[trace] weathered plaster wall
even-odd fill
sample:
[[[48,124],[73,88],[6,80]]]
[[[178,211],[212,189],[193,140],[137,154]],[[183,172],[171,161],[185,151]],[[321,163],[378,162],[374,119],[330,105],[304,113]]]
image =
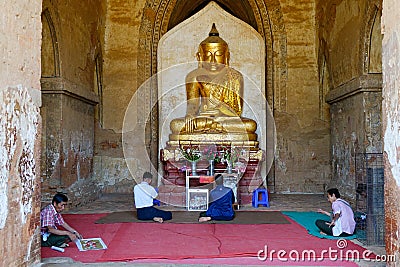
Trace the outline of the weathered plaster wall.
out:
[[[366,22],[365,13],[366,6],[368,1],[358,1],[348,0],[330,1],[318,0],[318,11],[317,15],[320,26],[318,34],[320,40],[324,40],[324,46],[320,48],[323,49],[328,57],[328,67],[330,71],[331,81],[331,88],[334,88],[360,75],[359,60],[359,50],[362,33],[360,31],[364,23]]]
[[[380,51],[379,45],[380,34],[376,29],[379,25],[380,19],[376,18],[379,7],[379,1],[356,1],[343,0],[339,1],[317,1],[317,16],[320,27],[318,33],[320,41],[320,61],[325,60],[329,80],[324,82],[330,90],[324,97],[330,105],[331,123],[330,128],[331,164],[332,179],[329,183],[328,187],[338,187],[344,196],[350,200],[355,200],[355,166],[357,153],[382,153],[381,124],[381,88],[382,80],[378,65],[380,59],[378,51]]]
[[[139,85],[137,83],[138,78],[137,73],[137,60],[140,55],[138,54],[139,38],[139,30],[146,1],[144,0],[131,0],[127,1],[111,0],[107,2],[105,22],[105,34],[104,61],[103,65],[104,73],[103,81],[104,85],[104,128],[111,129],[116,132],[121,133],[126,108]]]
[[[53,8],[52,13],[56,16],[54,19],[59,40],[60,57],[61,67],[61,76],[72,84],[77,85],[76,89],[79,94],[84,94],[88,91],[93,91],[94,87],[94,71],[95,67],[94,60],[95,55],[101,47],[98,46],[101,45],[104,10],[103,1],[98,0],[92,1],[81,1],[77,0],[65,1],[45,1],[44,8],[49,4],[49,8]]]
[[[0,257],[2,266],[28,266],[40,262],[39,224],[40,199],[40,178],[39,174],[40,158],[40,138],[41,119],[39,114],[40,98],[40,53],[41,25],[40,21],[41,1],[0,1],[2,8],[2,19],[0,23],[0,56],[1,62],[0,89],[0,164],[1,168],[0,174]]]
[[[71,205],[77,205],[97,198],[100,192],[94,184],[92,179],[94,146],[94,118],[95,106],[98,102],[99,91],[96,91],[101,75],[96,68],[96,59],[102,52],[104,8],[103,1],[68,1],[44,1],[43,8],[50,18],[51,25],[47,17],[44,25],[51,30],[44,31],[44,46],[42,60],[59,65],[55,67],[60,72],[44,70],[41,81],[43,105],[41,110],[44,128],[42,139],[43,149],[42,174],[43,178],[42,189],[42,202],[50,201],[55,192],[67,192]],[[41,64],[45,68],[52,68],[51,64]],[[56,53],[47,47],[56,47]],[[49,42],[53,42],[50,46]]]
[[[43,126],[43,134],[42,138],[45,149],[45,155],[42,162],[43,169],[42,194],[43,201],[51,199],[55,192],[62,192],[69,193],[70,202],[74,205],[92,200],[98,197],[99,191],[92,181],[94,142],[94,106],[77,99],[64,94],[45,94],[43,97],[43,107],[41,111],[46,120]]]
[[[328,101],[331,105],[331,126],[332,180],[329,185],[339,188],[340,192],[350,200],[356,200],[356,195],[355,188],[356,184],[355,177],[356,166],[361,167],[357,164],[361,163],[356,161],[358,153],[382,153],[381,124],[381,83],[375,83],[375,79],[362,78],[353,81],[331,91],[328,97]],[[346,96],[345,92],[352,92],[353,96]],[[342,99],[335,98],[338,96],[344,96]]]
[[[277,130],[277,146],[275,166],[275,192],[299,192],[322,193],[327,182],[330,178],[329,161],[329,122],[324,118],[320,116],[321,110],[319,88],[317,53],[317,40],[315,36],[317,31],[316,10],[316,1],[296,1],[280,1],[287,41],[287,74],[285,107],[277,108],[274,113]],[[276,100],[284,96],[275,94]]]
[[[316,120],[313,124],[306,127],[301,127],[296,117],[287,113],[283,114],[276,113],[275,119],[277,127],[277,144],[277,155],[275,163],[276,168],[275,191],[279,193],[291,193],[295,192],[304,193],[323,193],[330,178],[329,157],[329,149],[327,146],[329,143],[329,136],[328,123],[323,121]]]
[[[132,187],[135,182],[127,167],[123,154],[122,141],[121,133],[126,109],[132,97],[140,85],[136,82],[139,80],[137,68],[139,54],[138,49],[140,40],[139,35],[140,26],[146,1],[144,0],[137,0],[122,1],[113,0],[106,1],[105,28],[104,46],[103,57],[103,118],[102,127],[97,125],[93,176],[99,186],[106,192],[115,192],[128,193],[132,191]],[[137,117],[133,117],[129,120],[136,121]],[[146,103],[144,99],[142,105]]]
[[[400,168],[400,123],[399,86],[400,78],[399,74],[400,64],[400,27],[399,23],[400,17],[398,10],[400,10],[400,2],[393,0],[383,0],[382,34],[384,34],[382,63],[383,67],[383,101],[382,105],[383,113],[383,131],[384,145],[385,167],[385,209],[386,235],[385,237],[387,254],[396,255],[396,260],[400,259]],[[398,262],[392,262],[387,266],[397,266]]]

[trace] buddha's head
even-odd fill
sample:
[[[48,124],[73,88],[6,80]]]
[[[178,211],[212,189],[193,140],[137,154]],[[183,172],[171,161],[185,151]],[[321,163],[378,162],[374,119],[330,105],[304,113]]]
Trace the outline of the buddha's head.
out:
[[[225,65],[229,65],[229,53],[228,44],[220,37],[218,32],[215,26],[214,22],[208,37],[200,43],[199,48],[197,55],[197,59],[201,64],[205,68],[211,71],[217,71],[224,67]]]

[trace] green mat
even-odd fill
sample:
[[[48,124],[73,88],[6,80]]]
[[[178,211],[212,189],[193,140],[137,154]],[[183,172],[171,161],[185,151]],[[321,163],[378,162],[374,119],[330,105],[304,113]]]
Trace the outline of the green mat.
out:
[[[315,225],[315,221],[319,219],[324,220],[328,220],[329,222],[329,216],[316,212],[308,212],[286,211],[282,211],[283,214],[289,217],[305,228],[308,232],[308,233],[312,235],[320,238],[331,239],[353,239],[357,238],[357,234],[351,235],[353,236],[343,237],[337,237],[325,235],[320,234],[320,232],[319,228]]]

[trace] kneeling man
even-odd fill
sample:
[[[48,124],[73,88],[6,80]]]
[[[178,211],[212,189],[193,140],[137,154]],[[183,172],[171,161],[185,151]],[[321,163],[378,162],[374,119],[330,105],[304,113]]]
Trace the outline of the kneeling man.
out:
[[[141,183],[136,185],[134,188],[134,196],[135,204],[137,211],[137,216],[139,220],[151,220],[162,223],[163,221],[172,219],[172,212],[168,211],[159,210],[153,206],[153,199],[157,197],[158,194],[154,187],[151,186],[153,175],[149,172],[145,172],[143,175],[143,179]]]
[[[233,204],[235,201],[235,197],[232,189],[223,185],[223,178],[222,174],[217,174],[215,180],[216,185],[217,185],[214,189],[210,191],[210,200],[211,202],[207,211],[200,213],[199,222],[204,222],[212,220],[221,220],[228,221],[234,219],[235,213],[233,208]]]

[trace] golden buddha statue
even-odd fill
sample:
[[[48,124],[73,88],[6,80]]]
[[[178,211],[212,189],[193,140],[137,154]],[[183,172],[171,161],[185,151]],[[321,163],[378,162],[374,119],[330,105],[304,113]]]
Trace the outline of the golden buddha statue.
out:
[[[255,132],[257,128],[257,124],[254,120],[247,118],[242,118],[243,102],[242,96],[244,84],[242,74],[229,66],[229,54],[228,44],[220,37],[214,23],[208,37],[200,43],[198,51],[196,55],[199,63],[199,67],[189,73],[186,77],[187,111],[185,118],[179,118],[172,120],[170,126],[172,133],[169,141],[227,141],[232,142],[236,141],[244,143],[250,141],[253,143],[258,140]]]

